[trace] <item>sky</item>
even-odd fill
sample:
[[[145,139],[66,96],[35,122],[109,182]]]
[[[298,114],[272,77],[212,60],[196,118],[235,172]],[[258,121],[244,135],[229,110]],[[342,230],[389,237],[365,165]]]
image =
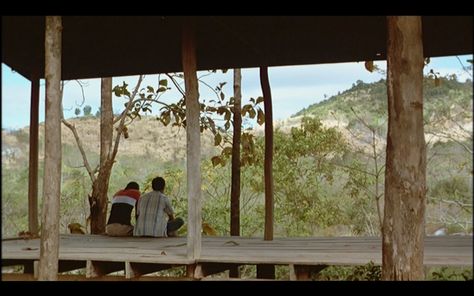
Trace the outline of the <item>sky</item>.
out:
[[[386,77],[376,72],[371,73],[365,69],[364,62],[352,63],[325,64],[298,66],[269,67],[269,76],[273,106],[273,116],[275,120],[281,120],[287,118],[312,104],[319,102],[351,87],[358,79],[367,83],[377,81]],[[2,119],[1,124],[3,129],[18,129],[29,125],[31,83],[21,75],[13,71],[9,67],[2,63]],[[64,118],[75,117],[74,110],[88,105],[92,106],[92,114],[96,113],[100,105],[100,79],[80,80],[84,85],[84,101],[80,85],[75,81],[68,81],[65,86],[63,101]],[[425,74],[432,70],[443,76],[455,73],[460,82],[472,77],[463,70],[459,59],[465,66],[469,66],[468,59],[473,59],[472,55],[432,58],[430,62],[424,69]],[[258,68],[242,69],[242,100],[244,105],[252,97],[262,96]],[[209,75],[206,71],[197,73],[207,84],[214,87],[221,82],[227,82],[223,89],[227,98],[233,95],[233,71],[229,70],[226,74],[220,72]],[[113,77],[113,86],[120,84],[124,81],[129,84],[129,91],[137,82],[139,76]],[[44,122],[45,82],[41,79],[40,86],[40,111],[39,118],[40,122]],[[200,98],[208,101],[216,96],[203,84],[199,84]],[[141,86],[152,85],[156,90],[158,83],[158,75],[147,75]],[[177,91],[169,91],[162,98],[164,102],[172,102],[177,100],[181,97]],[[114,113],[118,113],[122,110],[125,99],[113,97]],[[374,63],[382,69],[386,70],[386,63],[383,61]],[[151,115],[158,115],[158,108],[154,107]],[[161,79],[165,78],[162,74]]]

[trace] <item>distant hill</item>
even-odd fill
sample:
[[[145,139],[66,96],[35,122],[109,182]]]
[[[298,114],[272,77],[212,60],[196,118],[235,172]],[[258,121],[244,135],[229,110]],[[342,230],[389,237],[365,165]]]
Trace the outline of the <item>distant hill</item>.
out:
[[[380,116],[387,114],[387,102],[386,81],[382,78],[379,82],[365,83],[360,80],[353,84],[351,88],[329,98],[321,102],[311,105],[296,113],[291,117],[296,117],[306,115],[310,115],[325,119],[334,118],[334,113],[349,121],[355,118],[350,108],[354,108],[364,114],[368,114]],[[442,78],[439,86],[436,86],[434,80],[430,78],[425,78],[423,83],[424,103],[424,117],[427,122],[435,117],[443,117],[448,111],[452,114],[456,114],[466,110],[472,111],[473,91],[472,81],[459,82],[454,78],[450,79]]]
[[[135,120],[129,127],[129,139],[121,138],[117,158],[134,158],[149,159],[159,163],[174,162],[184,162],[186,153],[186,131],[182,128],[173,127],[170,125],[165,127],[162,123],[151,116],[147,117],[143,115],[142,119]],[[29,134],[29,126],[21,129],[12,131],[2,130],[2,164],[23,163],[28,160]],[[97,159],[100,151],[100,123],[99,119],[92,116],[73,118],[67,120],[75,125],[86,152],[93,159]],[[63,162],[70,162],[77,166],[80,165],[82,160],[74,137],[72,133],[66,126],[62,125]],[[206,133],[201,139],[202,151],[203,156],[212,154],[214,150],[213,139],[210,134]],[[39,125],[39,159],[42,160],[44,156],[44,122]]]

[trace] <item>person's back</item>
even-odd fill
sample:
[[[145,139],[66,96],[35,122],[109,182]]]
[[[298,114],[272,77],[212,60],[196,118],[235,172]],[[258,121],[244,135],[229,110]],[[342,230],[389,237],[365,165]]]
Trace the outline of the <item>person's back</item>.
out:
[[[164,237],[171,236],[171,232],[175,231],[184,224],[183,220],[179,218],[174,219],[174,212],[171,204],[169,198],[162,193],[165,183],[163,178],[159,177],[152,180],[153,191],[147,193],[142,196],[139,201],[137,207],[138,216],[136,225],[133,232],[133,236],[141,236]]]
[[[129,236],[133,235],[133,227],[131,224],[131,213],[136,204],[140,197],[139,187],[138,183],[134,182],[130,182],[124,189],[117,192],[114,196],[112,202],[112,206],[109,218],[106,227],[106,234],[113,236]]]

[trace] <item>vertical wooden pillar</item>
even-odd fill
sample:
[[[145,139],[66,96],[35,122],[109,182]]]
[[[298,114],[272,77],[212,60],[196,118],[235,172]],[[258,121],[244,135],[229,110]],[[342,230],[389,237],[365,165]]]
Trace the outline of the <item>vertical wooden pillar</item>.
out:
[[[62,21],[60,16],[46,16],[45,44],[45,76],[46,80],[45,129],[45,150],[43,188],[43,197],[42,226],[40,247],[39,280],[57,280],[59,247],[59,212],[61,188],[61,101],[60,91],[61,71],[61,53]]]
[[[268,75],[268,67],[264,66],[260,68],[260,78],[262,91],[264,99],[265,125],[265,147],[264,170],[265,196],[265,219],[264,240],[273,240],[273,227],[274,217],[273,213],[274,209],[273,192],[273,178],[272,173],[273,151],[273,131],[272,108],[272,103],[271,92]],[[257,278],[271,279],[275,279],[275,265],[262,264],[257,266]]]
[[[242,123],[241,108],[241,69],[234,69],[234,104],[233,127],[232,159],[231,191],[231,203],[230,232],[231,236],[240,236],[240,195],[241,177],[240,160],[241,128]],[[229,267],[229,277],[239,277],[239,265]]]
[[[386,280],[420,280],[424,278],[423,262],[424,250],[424,226],[426,179],[426,155],[423,122],[423,94],[422,90],[423,74],[423,63],[422,28],[421,17],[412,16],[388,17],[387,67],[388,107],[389,117],[387,139],[385,186],[385,201],[383,231],[383,262],[382,277]]]
[[[38,139],[39,117],[39,92],[40,88],[39,83],[39,76],[35,75],[31,81],[31,94],[30,117],[29,158],[28,199],[28,218],[29,232],[33,234],[38,234],[38,161]]]
[[[200,123],[199,118],[200,112],[198,86],[196,67],[196,53],[194,32],[188,19],[183,27],[182,44],[182,61],[185,81],[186,121],[187,147],[187,187],[188,201],[187,252],[188,258],[195,259],[200,258],[201,248],[201,194],[200,147]]]
[[[274,221],[273,212],[274,208],[273,195],[273,181],[272,172],[273,150],[273,131],[272,108],[272,102],[271,93],[268,75],[268,67],[260,67],[260,74],[261,86],[264,99],[265,125],[265,151],[264,168],[265,190],[265,221],[264,240],[273,240],[273,219]]]
[[[233,135],[232,160],[231,193],[231,225],[230,234],[233,236],[240,236],[240,162],[240,154],[241,132],[242,117],[241,116],[241,69],[234,69],[234,96]]]

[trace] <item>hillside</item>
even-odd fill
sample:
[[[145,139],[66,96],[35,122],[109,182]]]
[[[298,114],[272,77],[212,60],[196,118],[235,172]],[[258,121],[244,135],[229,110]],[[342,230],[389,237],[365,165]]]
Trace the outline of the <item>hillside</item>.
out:
[[[122,138],[120,142],[118,153],[118,159],[123,158],[149,158],[160,163],[173,162],[180,162],[184,161],[186,153],[186,133],[184,129],[175,127],[167,126],[163,126],[161,122],[150,116],[135,120],[129,127],[129,139]],[[28,160],[29,132],[29,126],[12,132],[2,130],[2,164],[7,165],[17,163],[23,163]],[[81,117],[68,120],[77,127],[76,128],[85,150],[87,154],[96,159],[100,149],[100,124],[99,119],[92,117]],[[62,125],[63,161],[72,163],[75,166],[79,165],[81,160],[73,134],[66,126]],[[205,133],[201,140],[203,158],[213,153],[213,137],[209,134]],[[39,159],[42,160],[44,156],[44,122],[39,125]]]
[[[293,119],[301,116],[308,115],[315,116],[325,121],[330,125],[331,121],[335,125],[334,120],[350,125],[356,119],[354,114],[351,110],[352,107],[360,116],[383,121],[387,119],[387,102],[386,81],[382,78],[380,81],[372,83],[365,83],[360,80],[353,84],[351,88],[342,92],[323,101],[309,106],[292,116]],[[425,78],[423,86],[424,100],[424,119],[426,124],[433,127],[441,124],[445,124],[444,128],[452,129],[456,127],[449,123],[449,118],[462,123],[461,126],[472,131],[472,114],[473,90],[472,81],[469,80],[463,83],[459,82],[453,77],[449,79],[441,78],[441,84],[436,86],[433,79]]]

